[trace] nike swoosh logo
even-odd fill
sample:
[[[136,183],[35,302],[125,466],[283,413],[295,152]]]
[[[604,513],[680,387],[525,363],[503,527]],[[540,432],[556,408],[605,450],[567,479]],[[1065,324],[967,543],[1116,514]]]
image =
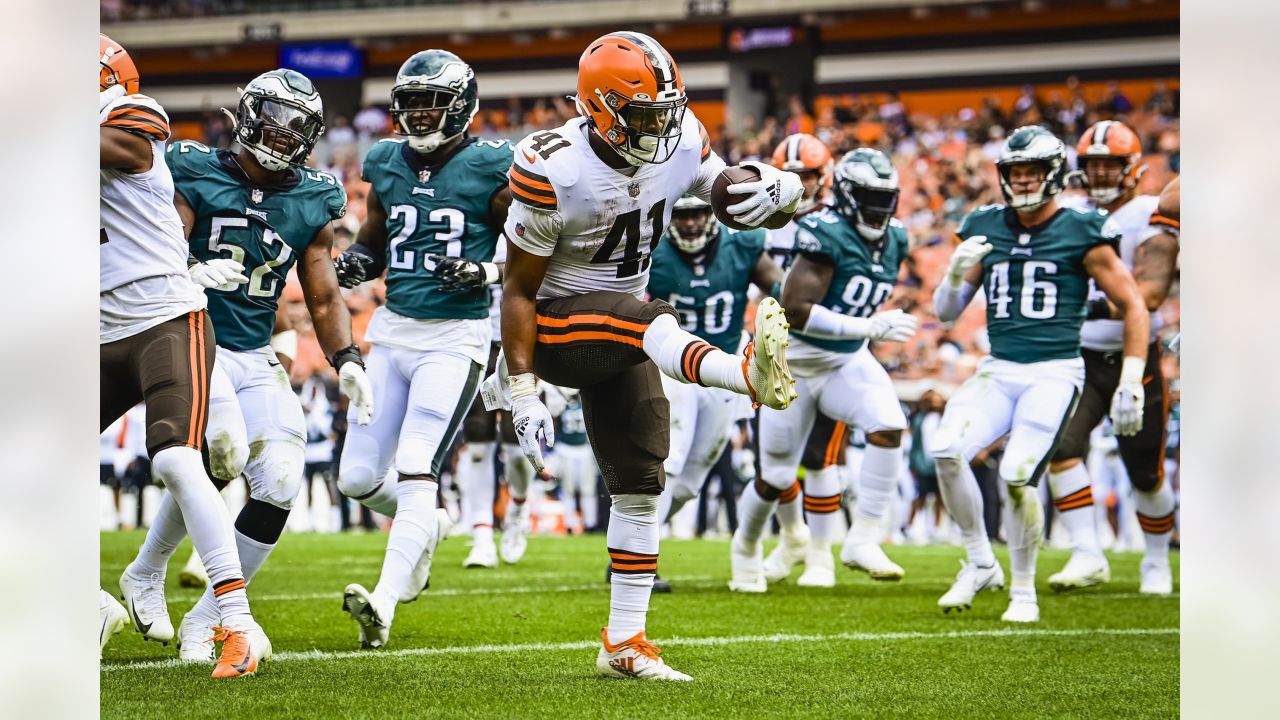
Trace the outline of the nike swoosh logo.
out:
[[[532,155],[528,153],[528,151],[522,149],[521,151],[526,160],[531,164],[536,162],[536,158]]]
[[[268,362],[269,366],[274,367],[280,367],[281,363],[277,361],[274,361],[269,359]]]
[[[233,665],[233,669],[240,673],[245,673],[249,671],[249,669],[253,662],[252,652],[250,649],[242,663]]]
[[[140,633],[146,635],[152,627],[154,623],[149,623],[144,626],[141,622],[136,612],[134,604],[134,600],[130,597],[130,613]]]

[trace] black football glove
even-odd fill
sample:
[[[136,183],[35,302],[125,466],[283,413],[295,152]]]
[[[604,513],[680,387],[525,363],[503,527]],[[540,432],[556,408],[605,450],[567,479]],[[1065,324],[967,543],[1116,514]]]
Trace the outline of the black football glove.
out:
[[[335,269],[340,287],[350,289],[380,274],[377,261],[374,257],[355,250],[348,250],[337,257],[334,262]]]
[[[461,258],[450,257],[433,254],[428,254],[427,259],[434,263],[434,274],[440,279],[441,289],[448,291],[463,291],[481,288],[490,282],[484,263],[474,261]]]

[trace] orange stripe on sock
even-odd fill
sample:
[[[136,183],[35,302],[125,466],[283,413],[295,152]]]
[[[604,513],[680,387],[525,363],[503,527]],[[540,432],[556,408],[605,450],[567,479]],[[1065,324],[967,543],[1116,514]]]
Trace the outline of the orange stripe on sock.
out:
[[[228,593],[243,589],[247,586],[243,579],[237,579],[232,581],[224,583],[215,587],[214,590],[215,597],[219,597],[227,593]]]
[[[786,503],[794,501],[799,494],[801,489],[799,481],[796,481],[779,495],[779,502]]]

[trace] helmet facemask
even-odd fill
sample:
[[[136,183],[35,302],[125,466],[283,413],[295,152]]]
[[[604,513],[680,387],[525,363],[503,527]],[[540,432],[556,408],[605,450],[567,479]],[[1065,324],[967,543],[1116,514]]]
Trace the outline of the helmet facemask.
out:
[[[290,167],[304,165],[324,129],[322,115],[305,106],[282,97],[269,97],[249,90],[242,95],[236,118],[238,141],[247,148],[264,168],[270,171],[281,171]]]
[[[615,126],[602,135],[616,151],[631,165],[656,164],[663,163],[673,155],[682,134],[683,119],[688,99],[682,95],[670,100],[653,102],[645,100],[629,99],[613,91],[606,96],[596,89],[597,98],[614,118]]]
[[[865,148],[860,148],[847,153],[836,166],[834,183],[835,205],[837,213],[853,223],[860,236],[868,241],[877,241],[883,237],[896,212],[900,191],[898,175],[891,161],[881,152]]]
[[[1142,171],[1133,174],[1134,161],[1128,157],[1113,155],[1079,157],[1079,164],[1083,172],[1090,198],[1100,205],[1109,205],[1135,188]]]
[[[1009,207],[1019,211],[1031,211],[1043,206],[1062,189],[1062,181],[1064,177],[1063,164],[1059,157],[1047,160],[1020,161],[997,164],[1002,192]],[[1042,180],[1035,190],[1025,193],[1015,193],[1011,177],[1014,167],[1029,165],[1038,166],[1042,171]],[[1056,176],[1057,182],[1053,182]]]
[[[668,234],[679,251],[688,255],[696,255],[703,252],[718,232],[719,224],[709,204],[696,198],[686,197],[679,199],[673,208],[671,221],[668,228]]]
[[[409,145],[417,152],[427,154],[461,134],[460,132],[448,137],[445,133],[450,111],[460,111],[464,109],[461,93],[455,89],[436,87],[398,87],[393,90],[390,112],[397,133],[407,136]]]

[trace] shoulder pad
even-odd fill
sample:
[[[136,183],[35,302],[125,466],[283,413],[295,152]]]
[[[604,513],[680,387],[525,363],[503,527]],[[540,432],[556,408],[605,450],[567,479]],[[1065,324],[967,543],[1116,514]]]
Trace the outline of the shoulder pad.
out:
[[[113,128],[139,135],[153,142],[163,142],[169,139],[171,132],[168,116],[160,105],[152,98],[138,93],[118,98],[101,111],[100,118],[100,126]]]
[[[558,210],[557,190],[572,187],[577,181],[579,169],[574,159],[569,141],[556,131],[541,131],[524,138],[516,147],[509,173],[509,187],[513,200],[534,208],[545,210]],[[560,142],[569,147],[558,146]]]
[[[179,140],[169,145],[166,149],[166,163],[175,182],[179,182],[205,176],[208,171],[217,165],[217,156],[213,149],[199,142],[192,140]]]

